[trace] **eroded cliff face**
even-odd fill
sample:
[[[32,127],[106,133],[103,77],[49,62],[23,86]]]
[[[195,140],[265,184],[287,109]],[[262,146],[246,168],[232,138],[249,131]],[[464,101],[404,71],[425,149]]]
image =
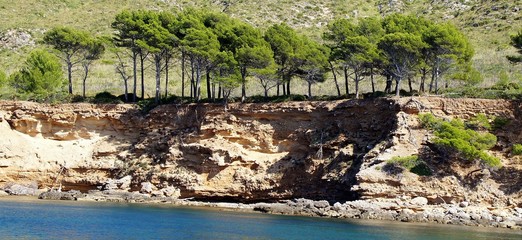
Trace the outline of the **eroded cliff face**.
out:
[[[397,128],[390,134],[390,138],[382,142],[381,146],[372,150],[364,159],[362,166],[356,176],[356,183],[351,189],[360,193],[360,197],[364,199],[383,198],[403,198],[410,199],[418,196],[427,198],[430,204],[453,203],[464,201],[479,205],[500,207],[505,206],[522,206],[522,161],[520,156],[512,156],[511,151],[512,144],[522,142],[521,115],[522,105],[516,101],[467,99],[421,98],[402,98],[397,103],[401,106],[397,116]],[[508,124],[494,131],[498,139],[496,146],[488,152],[502,160],[503,168],[493,169],[485,166],[478,161],[466,161],[456,158],[449,153],[443,152],[433,144],[433,134],[420,126],[418,118],[418,113],[431,113],[437,117],[447,119],[458,118],[467,120],[481,113],[490,116],[500,117],[508,120]],[[404,171],[398,174],[390,174],[382,170],[388,160],[395,156],[408,156],[417,155],[422,158],[433,172],[433,176],[419,176],[408,171]]]
[[[222,200],[248,202],[271,201],[300,197],[338,201],[360,198],[389,198],[425,196],[431,201],[479,200],[489,204],[520,204],[521,159],[508,155],[510,144],[521,141],[520,122],[520,106],[517,102],[477,100],[428,98],[404,99],[395,100],[381,99],[355,101],[313,102],[301,102],[270,104],[231,104],[226,112],[222,105],[161,105],[145,115],[132,105],[103,105],[75,104],[54,106],[23,102],[0,102],[0,182],[37,183],[41,189],[60,185],[64,188],[85,191],[104,188],[115,179],[132,179],[130,186],[116,186],[130,191],[141,189],[143,181],[152,183],[152,189],[178,188],[182,198],[191,197],[202,200]],[[505,167],[499,170],[476,170],[480,166],[470,163],[436,162],[441,161],[429,147],[430,133],[419,127],[417,117],[418,112],[431,112],[438,116],[468,118],[480,112],[512,119],[509,125],[498,131],[499,141],[494,153],[502,158]],[[425,155],[429,165],[438,173],[430,177],[423,177],[407,172],[397,175],[390,175],[380,169],[386,160],[394,156],[407,156],[414,154]]]

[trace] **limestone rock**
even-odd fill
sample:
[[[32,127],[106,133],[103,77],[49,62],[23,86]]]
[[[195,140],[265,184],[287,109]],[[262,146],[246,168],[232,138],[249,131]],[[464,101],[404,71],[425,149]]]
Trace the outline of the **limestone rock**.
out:
[[[157,190],[156,185],[155,187],[152,183],[148,182],[142,182],[141,185],[140,193],[145,193],[150,194]]]
[[[413,205],[422,206],[424,206],[428,204],[428,199],[424,197],[416,197],[414,198],[409,202]]]
[[[169,197],[175,198],[179,198],[181,196],[180,189],[170,186],[165,188],[164,188],[161,190],[164,196]]]
[[[33,186],[25,186],[18,184],[14,184],[10,186],[9,186],[4,189],[4,191],[11,195],[18,195],[18,196],[22,195],[26,195],[33,196],[37,195],[37,188],[36,188]]]

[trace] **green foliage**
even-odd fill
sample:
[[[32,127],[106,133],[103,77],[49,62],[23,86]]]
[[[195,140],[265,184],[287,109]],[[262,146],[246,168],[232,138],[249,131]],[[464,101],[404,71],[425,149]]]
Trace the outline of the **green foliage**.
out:
[[[522,155],[522,144],[514,144],[512,148],[512,154],[515,155]]]
[[[137,104],[139,108],[142,113],[142,114],[146,114],[156,107],[157,105],[158,107],[158,103],[156,103],[156,101],[152,99],[145,99],[137,102]]]
[[[0,89],[6,85],[8,80],[7,75],[5,74],[6,73],[0,70]]]
[[[44,50],[37,49],[31,52],[22,69],[10,76],[10,84],[15,90],[19,94],[25,95],[29,99],[39,101],[51,101],[63,91],[62,87],[64,83],[62,68],[59,62],[58,58]]]
[[[415,155],[410,155],[412,156],[400,157],[394,157],[386,162],[386,167],[385,165],[384,169],[392,169],[395,167],[399,166],[411,172],[421,176],[428,176],[432,175],[432,171],[431,170],[424,160],[420,159],[419,157]]]
[[[111,93],[107,92],[101,92],[97,94],[96,94],[94,98],[90,101],[93,103],[100,104],[114,103],[112,104],[121,103],[123,102],[116,96]]]
[[[454,72],[451,76],[452,79],[462,82],[465,86],[470,87],[476,86],[484,81],[484,79],[480,72],[476,69],[469,63],[463,63],[465,64],[461,64],[457,65],[457,71]]]
[[[472,129],[479,130],[492,130],[492,126],[490,122],[490,120],[485,114],[481,113],[478,114],[472,118],[466,123],[467,127]]]
[[[497,140],[496,136],[488,132],[478,132],[468,128],[469,124],[465,124],[462,120],[454,119],[450,121],[446,121],[439,119],[428,113],[426,114],[419,115],[419,118],[423,126],[434,131],[437,138],[433,142],[442,149],[450,150],[456,153],[465,160],[474,160],[479,159],[487,165],[493,167],[500,167],[501,165],[500,159],[497,158],[488,154],[484,151],[493,148],[496,144]],[[476,122],[483,124],[484,117],[478,117]],[[489,123],[487,117],[485,121]]]
[[[178,1],[173,5],[172,1],[142,1],[138,4],[127,1],[95,1],[91,0],[79,1],[37,1],[22,0],[2,3],[4,20],[1,31],[9,29],[26,29],[36,40],[42,36],[38,29],[51,29],[56,26],[68,26],[94,33],[111,34],[115,31],[109,27],[114,19],[114,14],[124,10],[132,12],[142,9],[153,9],[158,12],[171,12],[174,5],[176,9],[200,8],[202,12],[211,9],[218,11],[225,9],[227,14],[265,30],[273,23],[286,22],[291,27],[313,39],[318,39],[319,35],[326,30],[323,24],[331,19],[349,19],[356,25],[361,25],[366,18],[360,16],[373,16],[378,24],[369,24],[368,29],[382,28],[380,17],[393,15],[398,12],[414,16],[422,16],[438,25],[445,25],[444,19],[456,25],[458,29],[470,37],[477,53],[473,60],[473,65],[485,79],[483,86],[489,86],[496,77],[498,70],[511,71],[514,65],[506,64],[505,55],[514,54],[513,48],[508,48],[509,40],[508,31],[518,31],[522,23],[517,15],[509,10],[519,5],[518,1],[470,1],[465,3],[466,8],[446,8],[437,2],[431,4],[430,10],[426,11],[426,1],[401,1],[392,3],[385,1],[276,1],[272,0],[259,2],[253,1]],[[413,26],[409,26],[410,22],[399,19],[393,22],[403,26],[387,27],[387,31],[425,31],[423,41],[437,37],[458,36],[450,34],[450,28],[433,28],[432,34],[415,25],[426,25],[420,20],[412,20]],[[101,85],[117,78],[106,63],[93,68],[93,78],[100,87],[90,88],[93,90],[105,87],[114,94],[121,84]],[[22,49],[21,54],[10,51],[1,51],[3,67],[16,65],[18,56],[25,56]],[[439,55],[440,59],[449,60],[451,67],[446,78],[440,76],[440,80],[448,81],[451,88],[453,79],[449,75],[453,70],[453,63],[456,59],[444,55]],[[115,59],[112,55],[107,54],[102,61],[107,62]],[[152,77],[146,75],[146,85],[152,84]],[[430,56],[426,62],[435,67],[432,60],[437,58]],[[447,46],[444,41],[432,41],[440,46]],[[415,80],[419,79],[418,70],[414,68]],[[177,90],[180,82],[171,82]],[[13,72],[13,69],[5,68],[5,72]],[[382,78],[377,79],[381,88]],[[364,90],[368,90],[368,85],[363,84]],[[154,89],[151,85],[146,90]],[[172,64],[179,63],[173,59]],[[295,16],[303,16],[296,20]],[[376,43],[378,39],[369,42]],[[488,92],[488,97],[494,95]],[[153,71],[147,71],[148,75]],[[128,29],[134,31],[133,27]]]
[[[493,130],[499,129],[502,128],[510,123],[510,119],[501,117],[496,117],[493,119],[492,126]]]
[[[512,46],[516,48],[519,55],[507,56],[508,60],[513,63],[521,63],[522,61],[522,30],[521,30],[516,34],[511,36],[511,42]]]
[[[443,121],[442,121],[434,116],[434,115],[429,113],[425,113],[423,114],[419,114],[418,116],[422,127],[429,129],[438,129]]]
[[[95,60],[100,58],[105,49],[101,41],[93,38],[90,34],[84,31],[68,27],[56,27],[44,33],[43,42],[48,45],[49,45],[55,49],[61,57],[61,59],[65,62],[67,71],[67,77],[69,84],[68,90],[70,95],[73,93],[72,82],[72,78],[73,66],[79,63],[83,63],[85,71],[83,82],[85,82],[89,71],[89,65]],[[84,93],[85,91],[85,83],[84,85]]]

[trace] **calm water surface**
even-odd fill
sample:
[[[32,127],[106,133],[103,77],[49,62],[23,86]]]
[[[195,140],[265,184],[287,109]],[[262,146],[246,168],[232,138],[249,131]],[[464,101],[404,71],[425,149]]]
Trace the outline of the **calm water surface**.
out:
[[[66,201],[45,201],[41,200],[23,201],[8,199],[0,199],[0,239],[381,239],[445,239],[522,239],[522,231],[518,231],[489,228],[478,228],[444,225],[433,225],[385,222],[344,220],[283,216],[202,209],[144,205],[70,202]]]

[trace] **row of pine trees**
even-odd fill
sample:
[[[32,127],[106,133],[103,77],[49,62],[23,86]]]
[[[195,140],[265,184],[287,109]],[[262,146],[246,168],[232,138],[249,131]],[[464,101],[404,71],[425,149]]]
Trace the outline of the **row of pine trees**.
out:
[[[262,30],[225,14],[197,9],[189,9],[179,12],[140,10],[122,12],[116,15],[111,25],[114,31],[112,36],[95,37],[90,33],[68,27],[56,27],[46,32],[42,42],[51,48],[64,66],[69,95],[73,93],[73,81],[82,81],[82,95],[85,96],[90,68],[93,63],[107,54],[115,59],[115,69],[123,83],[125,100],[136,101],[145,97],[145,84],[153,82],[155,86],[154,98],[156,102],[168,94],[169,81],[180,81],[182,97],[190,97],[197,101],[203,98],[201,88],[206,83],[206,99],[228,99],[233,89],[240,88],[242,100],[247,96],[247,81],[259,81],[264,93],[254,92],[249,94],[266,95],[273,88],[278,95],[291,95],[292,83],[307,83],[309,97],[313,97],[312,84],[332,79],[338,96],[354,94],[354,98],[360,98],[361,93],[359,85],[360,81],[371,81],[372,92],[376,92],[376,78],[385,79],[386,84],[384,92],[399,95],[403,82],[407,82],[409,91],[438,92],[443,83],[447,85],[450,80],[460,80],[472,85],[478,79],[477,73],[471,66],[473,50],[468,40],[455,26],[448,23],[437,23],[418,16],[395,14],[382,18],[336,19],[328,24],[321,39],[312,39],[283,23],[272,25]],[[9,77],[12,86],[18,91],[34,91],[34,85],[42,84],[42,80],[31,80],[27,72],[36,71],[45,76],[45,67],[40,66],[35,69],[25,68]],[[49,78],[57,78],[56,73],[60,71],[52,64],[47,64],[56,72],[46,77],[45,84],[38,91],[55,91],[60,84]],[[35,64],[45,65],[45,61],[53,61],[52,55],[43,59],[35,60],[40,55],[47,55],[44,51],[39,50],[28,58],[28,65]],[[145,67],[150,63],[154,70],[154,81],[146,81]],[[73,80],[73,71],[82,70],[81,79]],[[173,69],[182,73],[178,79],[171,79]],[[350,85],[356,86],[351,92]],[[417,86],[414,90],[413,81]]]

